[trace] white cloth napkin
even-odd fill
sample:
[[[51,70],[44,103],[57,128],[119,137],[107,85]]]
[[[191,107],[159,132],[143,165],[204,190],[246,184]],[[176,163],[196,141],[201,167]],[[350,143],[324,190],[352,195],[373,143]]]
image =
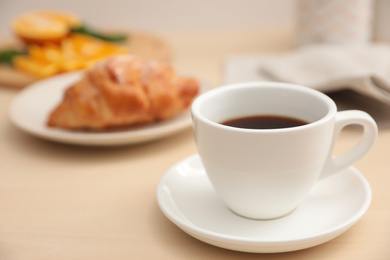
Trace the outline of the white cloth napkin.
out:
[[[233,56],[227,58],[225,74],[225,83],[234,83],[246,81],[277,81],[288,82],[306,86],[316,89],[323,92],[330,92],[343,89],[351,89],[365,95],[369,96],[386,103],[390,105],[390,46],[386,44],[373,44],[362,46],[326,45],[311,45],[303,47],[281,55]]]

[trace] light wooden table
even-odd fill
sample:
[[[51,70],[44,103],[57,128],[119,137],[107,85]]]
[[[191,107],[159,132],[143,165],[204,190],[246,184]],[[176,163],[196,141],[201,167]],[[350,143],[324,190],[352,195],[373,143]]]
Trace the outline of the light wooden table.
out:
[[[281,260],[308,259],[315,260],[330,259],[335,260],[358,259],[383,260],[390,259],[390,159],[390,130],[386,123],[390,120],[388,116],[390,108],[373,102],[362,104],[384,122],[380,129],[378,141],[370,153],[355,165],[370,182],[373,192],[372,204],[365,216],[352,228],[337,238],[320,246],[295,252],[276,254],[250,254],[221,249],[196,240],[183,232],[168,220],[159,210],[156,199],[157,184],[167,169],[180,160],[197,152],[191,129],[161,140],[133,146],[102,148],[94,148],[66,145],[42,140],[28,135],[11,125],[7,112],[11,100],[18,94],[17,90],[0,87],[0,258],[5,260],[26,259],[32,260],[39,259],[192,259],[276,259]],[[175,54],[173,63],[180,70],[196,76],[215,87],[222,83],[223,60],[226,55],[236,53],[280,52],[292,48],[291,31],[263,32],[254,30],[242,32],[172,32],[162,34],[171,44]],[[341,136],[336,149],[340,152],[354,144],[359,135],[357,131],[346,131]]]

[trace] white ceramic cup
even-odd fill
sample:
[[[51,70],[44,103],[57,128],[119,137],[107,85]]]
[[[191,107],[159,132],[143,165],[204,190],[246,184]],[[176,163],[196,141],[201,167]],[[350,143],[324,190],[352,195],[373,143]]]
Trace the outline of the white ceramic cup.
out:
[[[232,211],[241,216],[254,219],[269,219],[281,217],[293,211],[307,195],[315,183],[320,179],[336,173],[351,165],[367,153],[377,138],[377,127],[375,122],[366,112],[353,110],[338,112],[335,104],[332,99],[320,92],[306,87],[283,83],[267,82],[252,82],[219,87],[202,94],[192,104],[194,135],[199,155],[208,177],[216,192],[222,200]],[[228,126],[219,123],[229,119],[257,115],[279,115],[301,119],[310,123],[301,126],[278,129],[247,129]],[[333,157],[333,149],[340,131],[346,126],[353,124],[362,125],[363,135],[357,145],[341,156]]]

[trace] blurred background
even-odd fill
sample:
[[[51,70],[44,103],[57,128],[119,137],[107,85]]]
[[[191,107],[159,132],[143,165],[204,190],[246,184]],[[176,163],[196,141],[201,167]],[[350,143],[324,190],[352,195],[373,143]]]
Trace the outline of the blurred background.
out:
[[[109,2],[109,7],[107,1],[98,1],[88,0],[82,1],[70,0],[66,1],[62,0],[0,0],[0,32],[5,33],[9,32],[8,25],[10,20],[18,14],[31,9],[52,8],[71,11],[78,14],[87,21],[95,25],[108,26],[118,26],[134,28],[146,30],[183,30],[237,28],[273,27],[288,26],[294,21],[294,1],[288,0],[278,0],[274,1],[264,0],[213,0],[215,1],[201,0],[184,1],[176,0],[113,0]]]
[[[294,28],[297,19],[296,8],[297,0],[215,0],[211,1],[205,0],[189,0],[185,1],[175,0],[112,0],[108,1],[78,0],[0,0],[0,36],[12,35],[9,29],[9,23],[16,15],[29,10],[46,8],[69,11],[79,14],[86,22],[97,26],[127,28],[151,31],[211,30],[218,29],[232,30],[262,28]],[[375,0],[374,5],[373,27],[372,36],[374,40],[390,40],[390,31],[386,25],[390,23],[390,0]]]

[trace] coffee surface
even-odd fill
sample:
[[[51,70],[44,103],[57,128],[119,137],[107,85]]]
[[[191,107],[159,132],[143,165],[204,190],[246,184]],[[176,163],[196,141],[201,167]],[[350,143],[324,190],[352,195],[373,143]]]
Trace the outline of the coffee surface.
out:
[[[240,128],[253,129],[274,129],[287,128],[305,125],[309,123],[305,121],[300,119],[289,117],[273,115],[258,115],[254,116],[242,117],[231,119],[221,122],[221,124],[228,126]]]

